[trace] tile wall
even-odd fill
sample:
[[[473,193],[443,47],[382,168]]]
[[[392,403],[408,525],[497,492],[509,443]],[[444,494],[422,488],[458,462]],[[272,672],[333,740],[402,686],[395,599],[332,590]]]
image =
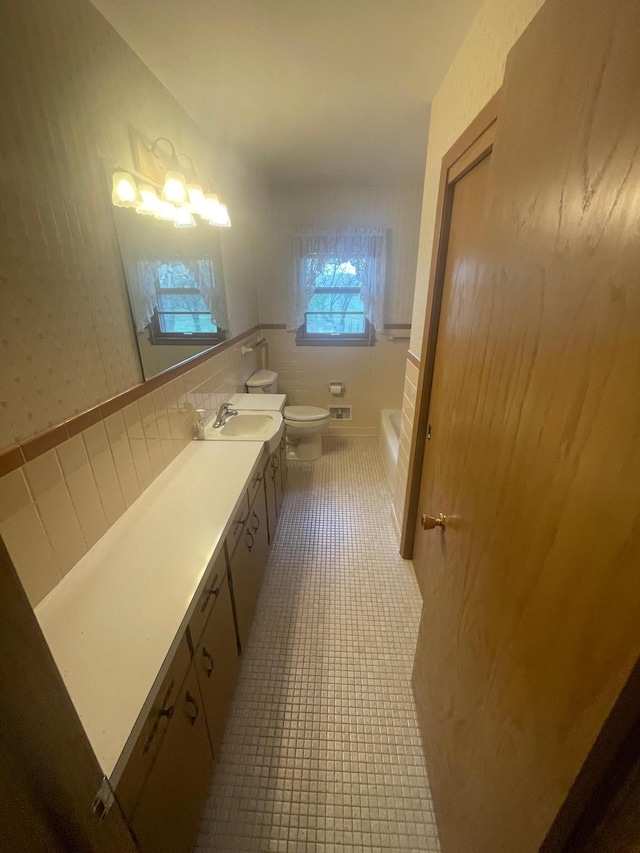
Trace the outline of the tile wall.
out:
[[[407,339],[392,340],[389,333],[379,334],[375,347],[300,347],[295,344],[295,334],[282,329],[262,331],[267,342],[266,353],[269,368],[279,372],[279,390],[287,394],[289,405],[313,405],[327,408],[331,405],[352,405],[353,421],[331,421],[330,432],[337,434],[377,435],[381,408],[401,408],[403,378],[405,366]],[[342,397],[332,397],[329,392],[330,380],[344,381],[346,392]],[[401,334],[408,335],[408,329]]]
[[[396,474],[396,485],[393,497],[393,512],[396,531],[399,536],[405,505],[405,494],[408,472],[412,430],[413,426],[416,399],[418,376],[418,367],[407,358],[402,401],[402,414],[399,440],[398,459]]]
[[[139,396],[105,417],[98,415],[95,422],[78,432],[69,424],[64,441],[36,456],[0,478],[0,532],[32,605],[36,606],[165,468],[191,442],[195,408],[205,408],[209,414],[240,388],[256,367],[256,353],[241,355],[240,346],[256,336],[254,331],[249,337],[236,340],[232,346],[158,387]]]

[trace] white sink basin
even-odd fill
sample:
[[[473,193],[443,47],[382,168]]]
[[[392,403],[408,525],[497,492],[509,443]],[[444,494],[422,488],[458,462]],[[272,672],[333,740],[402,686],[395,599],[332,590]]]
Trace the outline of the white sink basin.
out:
[[[284,431],[284,423],[280,412],[260,411],[243,411],[229,417],[223,426],[214,429],[211,423],[205,430],[205,440],[239,440],[262,441],[267,443],[267,449],[269,453],[273,452],[278,446]]]

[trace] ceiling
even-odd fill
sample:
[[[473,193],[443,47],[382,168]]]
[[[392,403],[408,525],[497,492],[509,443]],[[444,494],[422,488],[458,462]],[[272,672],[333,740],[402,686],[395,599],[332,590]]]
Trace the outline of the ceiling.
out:
[[[94,4],[212,140],[233,145],[263,170],[272,185],[366,185],[423,180],[430,103],[483,0],[178,0],[93,0]]]

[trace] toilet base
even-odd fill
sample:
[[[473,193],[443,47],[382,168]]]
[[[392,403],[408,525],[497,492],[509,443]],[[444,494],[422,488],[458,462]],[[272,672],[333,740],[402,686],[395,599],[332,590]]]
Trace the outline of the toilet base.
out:
[[[302,438],[286,438],[287,456],[287,461],[313,461],[323,456],[322,437],[319,433],[305,436]]]

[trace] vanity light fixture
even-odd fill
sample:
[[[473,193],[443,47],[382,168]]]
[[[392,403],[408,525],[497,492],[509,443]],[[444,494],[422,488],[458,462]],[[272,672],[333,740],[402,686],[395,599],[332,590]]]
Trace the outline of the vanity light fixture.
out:
[[[192,214],[188,204],[184,204],[177,206],[174,221],[174,226],[177,228],[187,228],[196,227],[196,222]]]
[[[135,208],[142,202],[134,179],[129,173],[122,171],[117,171],[113,173],[112,186],[112,202],[114,206],[129,208]]]
[[[145,215],[151,215],[156,216],[160,202],[155,188],[149,184],[139,184],[138,190],[142,200],[136,207],[136,212]]]
[[[215,227],[230,227],[231,223],[226,205],[222,204],[216,194],[205,192],[198,178],[198,170],[188,154],[176,153],[173,143],[167,137],[159,137],[150,145],[134,134],[132,138],[134,158],[138,171],[132,174],[117,167],[113,174],[112,202],[116,206],[136,209],[137,213],[152,216],[157,219],[172,222],[176,228],[191,228],[197,226],[194,214]],[[183,169],[180,158],[187,160],[189,165],[188,169]],[[163,142],[171,151],[163,150]],[[137,179],[144,179],[140,184]]]

